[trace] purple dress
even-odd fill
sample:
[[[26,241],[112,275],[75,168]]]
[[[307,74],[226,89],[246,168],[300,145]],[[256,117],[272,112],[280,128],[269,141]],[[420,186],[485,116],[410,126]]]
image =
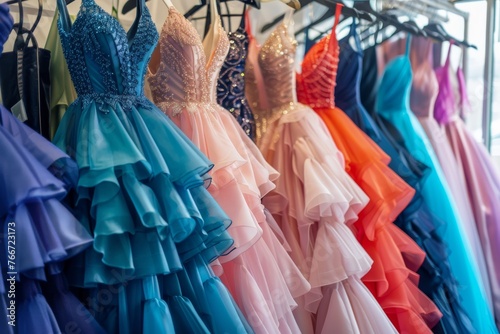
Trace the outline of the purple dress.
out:
[[[467,185],[468,197],[472,207],[476,225],[485,257],[491,288],[491,296],[498,327],[500,316],[500,206],[500,173],[495,167],[491,158],[483,145],[475,141],[471,133],[467,128],[461,117],[468,104],[464,77],[461,69],[454,73],[451,67],[448,59],[443,67],[436,69],[436,74],[441,87],[434,110],[434,117],[444,128],[458,165],[463,171]]]
[[[92,237],[62,202],[77,177],[75,163],[66,155],[36,132],[22,123],[4,108],[0,105],[0,150],[2,157],[0,164],[0,220],[3,232],[0,241],[0,262],[5,278],[12,276],[4,272],[16,272],[16,320],[17,333],[56,333],[65,332],[77,327],[87,333],[105,333],[82,304],[68,291],[64,289],[60,266],[61,262],[81,252],[92,244]],[[15,227],[16,258],[14,268],[7,257],[12,234]],[[42,294],[39,282],[50,281],[51,289],[59,293]],[[0,323],[0,333],[11,333],[9,324]],[[5,293],[4,287],[0,285],[0,293]],[[1,302],[11,303],[4,297]]]

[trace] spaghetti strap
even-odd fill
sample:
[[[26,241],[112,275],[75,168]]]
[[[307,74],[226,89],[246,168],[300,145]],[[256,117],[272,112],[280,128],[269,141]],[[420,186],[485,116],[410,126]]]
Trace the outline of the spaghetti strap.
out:
[[[406,41],[406,45],[405,56],[408,57],[409,57],[410,48],[411,44],[411,36],[409,33]]]
[[[356,30],[357,26],[357,23],[355,18],[353,18],[353,20],[351,24],[350,33],[349,33],[354,39],[356,47],[356,52],[360,53],[363,51],[359,35]]]
[[[454,44],[453,40],[451,40],[449,46],[448,51],[445,63],[445,66],[448,67],[450,63],[451,51],[452,48]]]
[[[334,23],[333,25],[329,39],[329,46],[332,47],[333,43],[338,43],[336,33],[336,28],[339,22],[340,17],[341,13],[341,10],[343,6],[343,4],[337,3],[336,6]]]

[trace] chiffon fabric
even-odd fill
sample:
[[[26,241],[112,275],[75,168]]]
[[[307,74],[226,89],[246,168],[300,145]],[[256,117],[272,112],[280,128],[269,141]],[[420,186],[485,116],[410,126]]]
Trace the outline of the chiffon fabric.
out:
[[[366,206],[368,198],[344,170],[344,158],[333,142],[325,125],[312,109],[297,102],[295,87],[295,43],[288,30],[289,17],[278,26],[260,49],[251,41],[246,72],[247,97],[253,109],[257,124],[258,143],[267,160],[280,171],[281,176],[277,181],[277,188],[264,198],[264,202],[280,226],[291,249],[291,255],[313,287],[304,297],[296,299],[300,307],[295,312],[302,333],[329,333],[333,331],[353,333],[395,333],[396,331],[370,292],[359,279],[370,270],[372,260],[356,239],[349,227],[356,221],[358,213]]]
[[[361,104],[360,88],[361,84],[361,63],[364,56],[361,52],[359,37],[353,24],[350,33],[339,42],[340,50],[335,102],[357,125],[392,158],[388,166],[416,191],[409,205],[399,214],[394,223],[413,239],[426,253],[425,260],[417,272],[420,277],[418,286],[436,305],[443,315],[439,323],[432,328],[433,333],[470,333],[475,332],[468,316],[462,307],[457,283],[451,272],[448,256],[450,250],[436,231],[445,223],[438,219],[432,214],[422,198],[421,189],[427,178],[429,168],[412,157],[404,145],[404,141],[397,129],[388,126],[376,114],[373,119]],[[376,66],[372,63],[368,63],[365,72],[369,73],[364,85],[372,84],[373,89],[376,85]],[[405,263],[411,263],[413,259],[407,259],[407,254],[402,253]],[[352,40],[358,49],[354,49],[351,44]]]
[[[335,33],[335,24],[332,33],[313,46],[306,55],[302,64],[302,73],[297,76],[297,88],[299,101],[311,105],[326,124],[333,138],[346,159],[346,170],[371,199],[368,205],[360,212],[358,221],[354,225],[358,239],[374,261],[372,268],[363,278],[363,282],[373,294],[399,332],[430,332],[429,328],[434,326],[442,315],[433,303],[418,290],[418,277],[415,273],[424,260],[425,254],[412,240],[393,224],[394,220],[408,204],[414,195],[414,190],[395,174],[387,165],[390,159],[372,140],[355,125],[343,111],[335,107],[334,91],[337,67],[339,62],[339,48]],[[351,35],[356,26],[351,25]],[[401,254],[406,256],[406,264]]]
[[[227,232],[230,220],[206,189],[210,182],[209,172],[214,166],[177,127],[144,96],[142,87],[148,61],[158,40],[158,34],[144,1],[137,2],[137,16],[129,31],[125,31],[118,21],[91,0],[83,0],[78,16],[72,25],[64,1],[58,1],[59,17],[58,26],[64,53],[78,97],[68,108],[54,138],[54,143],[77,162],[79,170],[76,191],[76,211],[86,229],[94,238],[93,246],[65,267],[70,284],[88,289],[83,299],[92,301],[96,318],[108,333],[137,333],[141,332],[170,333],[176,329],[165,296],[159,288],[159,280],[165,279],[165,275],[183,273],[191,279],[197,278],[196,293],[190,297],[196,300],[196,315],[204,314],[203,322],[211,332],[220,330],[238,333],[252,332],[228,292],[207,264],[232,248],[233,240]],[[219,308],[203,307],[200,301],[209,299]]]
[[[160,63],[156,72],[150,72],[148,78],[155,103],[216,165],[211,172],[212,182],[209,191],[233,221],[229,231],[235,242],[232,252],[220,258],[221,265],[213,266],[235,299],[253,330],[258,333],[297,333],[299,329],[291,311],[297,306],[293,298],[304,294],[311,288],[270,227],[277,225],[268,219],[260,199],[276,186],[271,182],[279,175],[268,163],[234,117],[216,102],[216,88],[218,75],[229,49],[229,39],[222,27],[215,3],[211,1],[212,19],[213,23],[203,43],[195,29],[174,7],[169,7],[169,15],[162,29],[160,40]]]
[[[491,286],[491,296],[498,327],[500,323],[500,262],[497,258],[500,250],[500,209],[498,205],[500,198],[500,174],[485,147],[475,140],[462,119],[469,105],[463,72],[460,68],[454,74],[450,62],[449,51],[445,65],[435,70],[439,83],[439,92],[434,110],[434,116],[444,129],[456,161],[454,165],[464,177],[467,185],[463,193],[467,198],[463,200],[472,204],[473,216],[480,240],[477,244],[482,246],[486,262],[487,270],[481,272],[485,279],[489,276],[489,282]]]
[[[446,223],[447,225],[437,231],[448,244],[451,250],[449,258],[453,275],[458,281],[460,288],[460,294],[463,299],[463,305],[472,322],[472,326],[479,333],[493,333],[497,332],[481,281],[480,276],[463,223],[460,218],[448,186],[436,156],[423,129],[417,119],[409,110],[409,98],[412,76],[412,72],[409,57],[409,45],[408,41],[406,54],[395,58],[388,64],[382,76],[379,88],[376,107],[379,114],[391,122],[400,132],[407,146],[411,153],[430,168],[430,172],[421,192],[424,199],[433,214]]]

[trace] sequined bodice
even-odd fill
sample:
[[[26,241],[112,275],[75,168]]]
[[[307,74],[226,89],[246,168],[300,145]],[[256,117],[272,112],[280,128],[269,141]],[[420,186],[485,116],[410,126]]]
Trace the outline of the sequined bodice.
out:
[[[385,69],[380,82],[376,105],[377,112],[382,112],[405,111],[409,110],[409,97],[412,81],[412,70],[410,60],[408,54],[410,40],[408,37],[407,41],[408,45],[406,54],[395,58],[389,62]]]
[[[333,108],[335,105],[334,93],[335,93],[336,80],[339,58],[339,49],[335,30],[340,12],[338,9],[336,17],[331,33],[312,46],[305,56],[302,65],[302,72],[297,74],[297,95],[300,102],[315,108]]]
[[[294,38],[289,34],[287,24],[281,23],[270,36],[264,44],[259,52],[258,61],[266,96],[258,96],[267,101],[267,107],[270,109],[278,108],[287,104],[297,102],[295,80],[295,52],[297,44]]]
[[[229,49],[229,40],[221,25],[219,16],[214,22],[217,38],[207,56],[204,49],[203,42],[193,25],[180,13],[174,7],[170,7],[168,17],[162,28],[159,44],[161,57],[160,65],[156,73],[149,75],[149,81],[154,100],[157,104],[162,102],[183,104],[200,103],[216,103],[216,88],[218,75]]]
[[[241,24],[235,32],[228,32],[229,42],[229,52],[226,58],[219,75],[217,87],[217,102],[226,109],[233,115],[249,137],[255,139],[255,121],[251,110],[248,105],[245,95],[245,67],[247,58],[249,43],[249,37],[245,29],[245,20],[242,19]]]
[[[61,11],[61,17],[58,23],[64,53],[75,88],[79,96],[109,96],[120,95],[143,96],[143,81],[149,59],[157,42],[158,34],[149,12],[143,1],[141,1],[139,12],[140,14],[128,32],[124,29],[116,19],[106,12],[92,0],[83,0],[77,18],[71,26],[63,0],[58,0],[58,4]]]

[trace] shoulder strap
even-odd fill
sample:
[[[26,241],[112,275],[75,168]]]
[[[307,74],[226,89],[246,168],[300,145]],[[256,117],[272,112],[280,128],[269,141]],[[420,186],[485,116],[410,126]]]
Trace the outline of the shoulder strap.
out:
[[[453,44],[453,40],[451,40],[449,46],[447,56],[445,62],[445,66],[448,67],[450,63],[451,54],[451,50],[454,43]]]
[[[71,28],[72,23],[69,15],[66,3],[66,0],[57,0],[57,5],[59,12],[59,20],[60,20],[65,31],[68,32]]]
[[[356,49],[357,52],[362,52],[363,49],[362,49],[360,37],[357,31],[357,23],[355,18],[353,18],[350,29],[350,36],[352,36],[355,42],[356,47],[357,51]]]
[[[334,43],[336,43],[337,42],[336,29],[339,22],[340,17],[343,4],[339,3],[336,4],[336,5],[334,22],[329,39],[329,46],[332,47]]]
[[[409,55],[411,43],[411,36],[409,33],[407,36],[406,43],[405,56],[408,57]]]

